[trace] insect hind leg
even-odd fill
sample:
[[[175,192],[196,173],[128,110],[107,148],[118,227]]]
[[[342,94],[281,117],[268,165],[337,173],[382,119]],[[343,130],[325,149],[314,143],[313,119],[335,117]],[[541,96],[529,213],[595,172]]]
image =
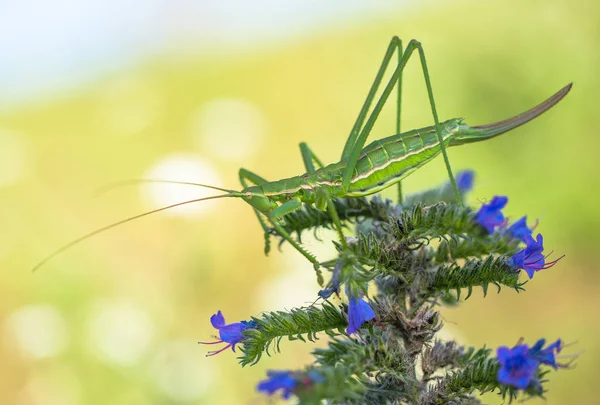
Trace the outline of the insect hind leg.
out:
[[[434,120],[436,133],[447,170],[450,181],[455,194],[456,200],[460,206],[464,206],[462,196],[459,192],[456,183],[451,167],[450,163],[440,130],[439,120],[434,99],[429,73],[423,48],[420,42],[414,39],[410,41],[405,53],[412,52],[415,47],[418,51],[421,65],[424,76],[432,113]]]
[[[435,124],[435,128],[450,180],[456,196],[457,201],[462,205],[462,199],[458,191],[444,144],[439,127],[439,120],[431,86],[431,82],[424,53],[422,46],[418,41],[413,39],[408,44],[399,60],[398,64],[369,117],[364,126],[356,138],[354,145],[349,148],[348,142],[344,151],[346,155],[348,147],[350,152],[346,157],[346,166],[342,178],[342,188],[349,189],[351,178],[360,154],[371,131],[377,119],[397,82],[401,76],[405,66],[415,50],[419,53],[421,65],[425,80],[431,109]]]

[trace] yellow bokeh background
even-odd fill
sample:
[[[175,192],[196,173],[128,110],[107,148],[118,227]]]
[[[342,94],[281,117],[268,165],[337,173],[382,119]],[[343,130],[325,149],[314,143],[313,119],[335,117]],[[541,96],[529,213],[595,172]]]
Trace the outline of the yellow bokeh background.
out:
[[[230,351],[208,358],[198,340],[211,340],[210,315],[221,309],[228,322],[307,303],[318,291],[311,265],[287,245],[264,257],[262,231],[251,209],[240,200],[227,199],[208,204],[202,210],[159,214],[116,228],[72,248],[33,274],[29,271],[38,260],[70,239],[101,226],[155,207],[164,193],[193,198],[205,192],[183,186],[159,188],[146,185],[125,187],[97,196],[98,187],[117,181],[161,174],[199,173],[200,178],[179,180],[206,182],[212,180],[227,188],[238,188],[237,169],[243,166],[272,181],[304,172],[297,143],[305,140],[324,162],[336,161],[392,35],[423,42],[441,120],[461,116],[474,125],[496,121],[524,111],[573,81],[573,89],[564,101],[535,121],[494,140],[449,150],[454,170],[472,168],[478,175],[469,202],[475,206],[495,195],[510,196],[506,212],[513,220],[525,215],[538,222],[547,248],[567,257],[549,270],[538,273],[521,295],[509,290],[483,298],[480,290],[456,308],[444,309],[445,334],[473,346],[513,345],[521,336],[531,343],[541,337],[575,343],[565,352],[580,355],[573,369],[549,373],[547,400],[530,403],[563,404],[598,404],[600,397],[593,386],[595,365],[600,361],[598,277],[593,253],[599,241],[597,129],[600,59],[600,6],[595,1],[487,1],[414,2],[393,12],[318,28],[292,39],[227,53],[215,49],[200,55],[167,52],[54,97],[42,99],[0,113],[0,265],[3,271],[0,286],[0,404],[254,404],[268,402],[254,390],[267,369],[297,368],[311,361],[312,344],[285,341],[282,354],[263,359],[258,366],[241,369]],[[431,114],[417,57],[405,69],[403,124],[405,130],[431,125]],[[410,176],[403,185],[407,193],[445,181],[443,162],[439,159]],[[393,107],[388,106],[374,129],[372,140],[393,134]],[[323,261],[333,254],[326,233],[324,241],[308,240],[310,247]],[[501,403],[496,396],[487,395],[486,402]]]

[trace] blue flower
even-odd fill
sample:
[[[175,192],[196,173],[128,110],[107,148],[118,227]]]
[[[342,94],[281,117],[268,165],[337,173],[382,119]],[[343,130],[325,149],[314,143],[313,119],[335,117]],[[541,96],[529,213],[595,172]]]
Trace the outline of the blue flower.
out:
[[[546,364],[551,366],[557,368],[555,356],[555,352],[559,353],[562,347],[562,343],[560,339],[543,349],[542,348],[546,339],[540,339],[530,348],[525,344],[518,345],[510,349],[504,346],[497,349],[497,358],[501,367],[498,372],[497,379],[501,384],[513,386],[520,389],[525,389],[533,382],[537,382],[536,371],[540,364]]]
[[[460,191],[465,192],[470,191],[473,187],[474,171],[470,170],[465,170],[457,173],[455,178],[457,187]]]
[[[495,196],[489,204],[483,204],[475,217],[476,222],[483,226],[489,233],[493,233],[495,227],[503,225],[505,222],[505,217],[501,211],[506,205],[509,199],[505,196]]]
[[[343,261],[338,261],[333,271],[332,277],[330,283],[331,287],[323,289],[318,292],[319,297],[325,300],[328,299],[335,292],[339,299],[340,280],[341,272],[343,265]]]
[[[376,314],[371,307],[368,302],[357,296],[353,296],[352,294],[347,294],[349,299],[348,314],[348,327],[346,330],[346,334],[352,334],[356,332],[364,322],[368,321],[375,318]]]
[[[527,388],[534,377],[539,363],[528,355],[530,348],[525,344],[515,346],[511,349],[505,346],[497,348],[497,357],[498,361],[501,366],[498,372],[497,378],[498,382],[505,385],[510,385],[522,389]]]
[[[260,392],[264,392],[269,395],[273,395],[277,391],[281,389],[282,390],[281,394],[284,399],[288,399],[293,392],[297,384],[297,380],[293,376],[291,371],[280,371],[268,370],[267,375],[268,379],[262,381],[258,384],[257,389]]]
[[[272,395],[281,389],[281,394],[284,399],[288,399],[295,391],[299,384],[306,388],[311,386],[316,383],[324,383],[325,379],[319,373],[314,370],[311,370],[306,373],[294,373],[291,371],[281,371],[269,370],[267,373],[267,379],[260,382],[257,387],[257,391],[267,393],[268,395]]]
[[[213,356],[231,347],[235,353],[235,345],[243,339],[243,331],[249,328],[256,328],[258,325],[253,321],[248,322],[244,321],[227,325],[220,310],[210,318],[212,326],[219,331],[220,340],[213,342],[197,342],[200,344],[212,344],[227,343],[229,344],[217,351],[209,352],[206,356]]]
[[[325,300],[329,298],[333,293],[337,293],[339,289],[340,288],[328,287],[330,288],[326,288],[319,291],[318,294],[319,297]]]
[[[524,242],[527,242],[528,237],[532,237],[532,230],[527,227],[526,222],[526,215],[514,223],[507,229],[507,233]]]
[[[509,263],[513,268],[522,269],[526,271],[530,279],[533,277],[534,273],[540,270],[546,269],[551,267],[564,257],[564,255],[553,261],[546,263],[545,260],[547,256],[543,256],[543,238],[541,234],[538,234],[535,241],[531,235],[525,237],[526,247],[515,254],[509,259]]]

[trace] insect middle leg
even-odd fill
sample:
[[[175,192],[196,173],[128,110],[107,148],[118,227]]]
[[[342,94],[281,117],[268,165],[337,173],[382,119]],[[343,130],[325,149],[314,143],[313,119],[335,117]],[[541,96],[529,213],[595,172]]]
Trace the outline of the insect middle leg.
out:
[[[326,204],[329,213],[332,218],[342,245],[344,249],[348,248],[343,231],[340,219],[331,197],[326,191],[321,189],[322,190],[317,190],[317,201],[315,205],[320,209],[324,209]],[[314,163],[317,163],[320,168],[323,168],[323,164],[305,142],[300,143],[300,148],[304,164],[308,173],[315,173],[315,168]]]
[[[427,65],[424,52],[421,43],[413,39],[409,43],[400,58],[399,62],[383,92],[370,115],[367,121],[361,129],[359,134],[351,133],[343,152],[342,159],[346,161],[346,166],[344,170],[342,181],[342,187],[346,190],[349,188],[351,179],[360,154],[365,144],[366,140],[391,93],[398,81],[406,64],[415,50],[419,53],[421,65],[427,89],[431,109],[434,120],[436,132],[449,177],[456,196],[457,201],[462,205],[462,198],[459,193],[456,184],[451,168],[444,143],[439,128],[439,121],[434,99]],[[390,61],[384,58],[384,63],[381,67],[385,69]],[[359,120],[365,120],[359,115]],[[353,144],[350,141],[356,140]],[[387,52],[389,53],[391,45]]]

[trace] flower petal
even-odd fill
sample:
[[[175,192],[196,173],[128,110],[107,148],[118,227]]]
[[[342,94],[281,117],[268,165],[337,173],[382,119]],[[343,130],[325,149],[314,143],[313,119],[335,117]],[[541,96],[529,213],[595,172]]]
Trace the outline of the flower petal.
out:
[[[244,330],[248,327],[241,323],[233,323],[219,328],[219,335],[222,341],[234,344],[239,343],[243,337],[242,332]]]
[[[225,325],[225,320],[220,310],[217,313],[212,316],[211,317],[210,321],[212,325],[215,329],[219,329]]]
[[[362,299],[355,297],[350,299],[349,303],[348,312],[348,328],[346,329],[346,333],[351,334],[356,332],[364,322],[374,318],[376,315],[369,303]]]
[[[455,178],[457,187],[460,190],[464,192],[472,190],[473,185],[474,175],[474,171],[470,170],[465,170],[457,173]]]
[[[526,242],[528,237],[531,237],[533,231],[527,227],[526,222],[526,215],[515,222],[507,229],[507,233],[512,235],[516,238],[522,240],[520,241]]]
[[[475,221],[485,228],[489,233],[493,233],[495,227],[503,225],[505,221],[504,215],[501,211],[508,202],[508,198],[505,196],[495,196],[489,204],[483,204],[475,217]]]
[[[293,392],[297,382],[290,371],[279,371],[269,370],[267,373],[268,378],[262,381],[258,384],[257,389],[260,392],[264,392],[270,395],[281,389],[282,390],[281,394],[284,399],[288,399]]]

